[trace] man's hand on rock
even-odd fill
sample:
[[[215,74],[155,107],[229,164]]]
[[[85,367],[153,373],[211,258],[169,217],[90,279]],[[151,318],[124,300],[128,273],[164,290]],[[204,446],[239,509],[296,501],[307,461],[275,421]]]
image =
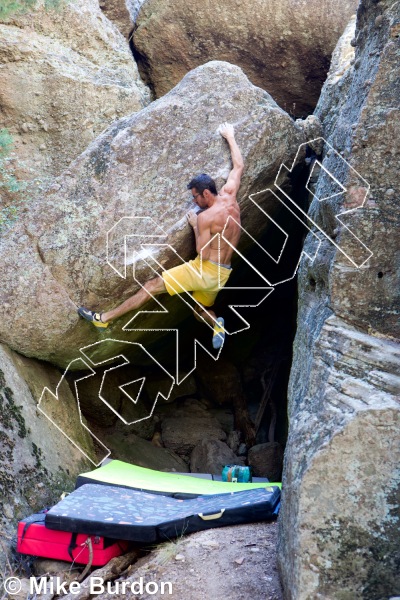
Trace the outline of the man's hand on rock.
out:
[[[193,210],[192,210],[186,215],[189,223],[193,228],[197,227],[197,215],[195,211]]]
[[[228,140],[230,138],[234,138],[234,128],[232,124],[226,122],[218,126],[220,127],[218,127],[217,131],[221,134],[221,136]]]

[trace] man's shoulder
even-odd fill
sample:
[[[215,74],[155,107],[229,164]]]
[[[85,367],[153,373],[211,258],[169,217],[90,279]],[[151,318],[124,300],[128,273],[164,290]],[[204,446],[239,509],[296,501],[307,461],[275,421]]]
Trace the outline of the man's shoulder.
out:
[[[199,224],[204,226],[208,224],[212,219],[211,208],[209,208],[199,213],[197,218]]]
[[[226,191],[223,187],[219,193],[220,198],[225,202],[233,203],[237,203],[237,195],[235,191],[229,192],[231,191]]]

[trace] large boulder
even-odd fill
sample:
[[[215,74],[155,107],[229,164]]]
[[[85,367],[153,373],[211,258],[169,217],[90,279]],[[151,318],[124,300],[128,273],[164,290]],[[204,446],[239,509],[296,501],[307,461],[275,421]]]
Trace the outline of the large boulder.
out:
[[[226,443],[219,440],[203,439],[194,447],[191,455],[190,456],[190,469],[192,473],[213,473],[220,475],[225,465],[244,465],[244,459],[237,456],[229,447]]]
[[[350,19],[333,53],[330,67],[327,78],[322,89],[320,98],[315,111],[315,115],[323,124],[323,130],[322,135],[328,138],[332,136],[337,119],[342,107],[346,103],[347,97],[347,91],[350,86],[354,74],[353,65],[355,61],[356,27],[356,15]]]
[[[29,179],[57,175],[86,148],[89,143],[114,120],[139,110],[149,102],[149,93],[141,80],[127,42],[103,14],[97,0],[86,0],[79,2],[64,2],[52,10],[45,10],[40,1],[29,13],[10,17],[0,27],[0,59],[2,66],[0,73],[0,128],[6,127],[14,138],[14,149],[17,160],[16,168],[19,175]]]
[[[357,8],[358,0],[341,0],[333,5],[331,0],[252,0],[248,2],[227,2],[213,3],[206,0],[147,0],[142,6],[137,19],[133,38],[135,54],[144,77],[158,98],[169,91],[190,70],[208,60],[224,60],[240,66],[254,84],[266,89],[285,110],[297,116],[306,116],[315,106],[328,70],[331,54],[343,30],[344,25]],[[225,84],[221,78],[220,87]]]
[[[0,547],[0,563],[3,563],[2,551],[15,533],[17,521],[57,501],[60,494],[64,491],[71,491],[74,487],[76,476],[81,472],[94,466],[86,457],[96,461],[92,439],[81,423],[78,407],[67,383],[63,381],[58,389],[58,399],[50,394],[44,396],[40,405],[48,417],[36,409],[44,387],[54,388],[60,378],[60,372],[53,367],[19,355],[0,344],[0,529],[2,533],[2,543]],[[59,424],[64,434],[61,434],[55,423]]]
[[[146,468],[163,471],[188,472],[189,469],[186,463],[179,455],[169,448],[164,448],[138,436],[133,432],[132,426],[128,426],[118,421],[116,426],[107,428],[99,428],[95,429],[99,438],[111,450],[111,458],[119,460]]]
[[[194,448],[190,457],[190,470],[194,473],[208,473],[220,475],[224,466],[227,465],[244,465],[244,459],[236,456],[226,443],[216,439],[202,439]]]
[[[195,173],[207,172],[214,176],[219,187],[224,183],[231,167],[230,154],[226,143],[217,132],[218,123],[228,120],[236,124],[237,137],[246,165],[239,196],[243,227],[255,238],[266,228],[269,219],[249,200],[249,194],[272,185],[282,162],[290,164],[305,136],[302,129],[274,102],[267,92],[252,85],[239,67],[220,62],[210,62],[188,74],[174,90],[138,113],[119,120],[97,138],[55,183],[34,202],[16,225],[2,236],[0,244],[0,272],[2,283],[0,295],[0,339],[23,354],[41,358],[65,367],[79,354],[79,349],[99,340],[99,331],[77,317],[76,306],[83,304],[92,308],[111,309],[139,288],[130,267],[124,275],[124,241],[128,263],[134,264],[136,277],[141,282],[155,274],[141,259],[144,253],[136,254],[142,243],[169,243],[185,261],[195,255],[194,237],[185,215],[192,206],[186,184]],[[139,330],[147,327],[171,329],[192,315],[179,299],[163,296],[163,304],[171,311],[160,314],[142,314]],[[157,246],[145,252],[157,271],[180,262],[167,246]],[[111,338],[140,341],[146,333],[121,331],[121,325],[129,321],[132,315],[115,322],[105,335]],[[98,344],[91,352],[99,362],[120,353],[116,341]],[[161,331],[153,334],[156,345],[160,346]],[[243,235],[243,244],[251,239]]]
[[[75,381],[76,373],[73,377],[69,377],[71,388],[77,394],[81,411],[84,416],[92,423],[96,425],[105,427],[114,425],[117,421],[119,413],[121,415],[122,393],[119,387],[119,382],[117,377],[112,377],[113,373],[109,373],[107,378],[103,379],[104,373],[101,370],[91,377],[85,378],[85,372],[81,374],[80,380],[76,385],[76,392],[75,389]],[[103,402],[101,395],[105,398],[112,409]]]
[[[131,19],[133,23],[135,23],[141,7],[145,0],[125,0],[126,6],[130,14]]]
[[[194,448],[203,440],[218,440],[223,441],[227,438],[226,433],[222,430],[218,421],[210,415],[189,414],[186,416],[173,416],[163,419],[162,424],[162,438],[164,445],[172,450],[184,459],[189,458]],[[229,452],[229,446],[225,446]]]
[[[276,442],[265,442],[267,443],[258,444],[249,449],[248,456],[248,464],[253,467],[254,475],[258,477],[267,477],[271,481],[280,481],[282,473],[283,450],[281,445]]]
[[[154,433],[154,421],[149,415],[151,411],[151,405],[146,394],[142,394],[140,402],[135,402],[136,395],[141,388],[143,373],[129,364],[126,368],[101,369],[88,377],[87,372],[77,373],[71,373],[66,377],[69,381],[71,388],[77,396],[81,412],[90,425],[107,428],[114,426],[126,426],[130,432],[146,439],[151,439]]]
[[[104,12],[108,19],[112,21],[121,32],[128,40],[133,28],[133,21],[129,10],[127,4],[124,0],[99,0],[100,8]]]
[[[219,405],[230,404],[232,405],[239,394],[243,394],[241,379],[239,371],[234,364],[221,356],[217,362],[210,360],[198,363],[196,370],[196,378],[199,384],[199,388],[203,395]]]
[[[341,99],[332,103],[325,89],[316,113],[326,117],[326,134],[330,143],[347,158],[347,163],[332,150],[326,153],[316,190],[317,198],[328,198],[334,189],[330,173],[345,184],[345,192],[324,201],[314,200],[309,210],[318,225],[325,223],[335,238],[337,248],[324,241],[313,264],[303,260],[299,270],[299,313],[289,391],[290,428],[284,466],[282,511],[280,517],[280,565],[286,598],[298,600],[312,598],[388,598],[400,592],[399,516],[400,458],[399,445],[400,399],[399,292],[399,249],[400,215],[398,202],[400,158],[398,143],[400,118],[398,65],[399,61],[399,5],[387,0],[362,0],[358,12],[357,28],[353,43],[356,49],[355,62],[337,81],[339,89],[334,92]],[[357,238],[374,253],[361,268],[363,248],[348,229],[338,223],[334,214],[362,205],[368,185],[360,180],[360,175],[372,186],[362,208],[348,215],[346,222]],[[313,240],[308,235],[304,249],[310,249]],[[337,250],[345,249],[347,256]]]

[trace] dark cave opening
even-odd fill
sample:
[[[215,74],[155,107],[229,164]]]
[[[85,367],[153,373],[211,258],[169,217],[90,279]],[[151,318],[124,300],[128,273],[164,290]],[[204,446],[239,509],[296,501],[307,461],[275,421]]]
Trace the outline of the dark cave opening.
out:
[[[243,256],[233,258],[233,270],[229,283],[219,294],[214,308],[217,315],[224,316],[227,331],[239,331],[227,337],[220,357],[216,360],[216,352],[211,349],[211,330],[194,319],[190,306],[181,303],[179,330],[179,373],[192,373],[189,378],[174,387],[174,396],[166,401],[160,397],[152,413],[157,392],[168,388],[168,383],[154,366],[151,360],[140,363],[136,360],[118,371],[118,385],[113,385],[114,392],[109,392],[108,400],[116,413],[104,415],[100,407],[94,380],[90,391],[91,407],[82,403],[82,410],[99,439],[106,439],[113,457],[157,469],[144,458],[131,457],[127,448],[138,443],[137,435],[153,444],[163,446],[163,425],[166,419],[174,418],[188,408],[190,401],[195,412],[202,402],[209,413],[231,421],[226,429],[227,443],[233,431],[238,432],[242,446],[241,459],[248,462],[247,453],[251,447],[262,445],[273,447],[278,454],[279,470],[275,469],[272,479],[276,481],[281,475],[283,454],[288,433],[287,406],[287,392],[292,359],[292,349],[296,328],[297,306],[297,268],[307,230],[302,217],[287,210],[283,194],[280,203],[267,192],[258,198],[258,205],[273,215],[273,221],[266,228],[255,244],[243,248]],[[147,348],[153,357],[171,374],[176,370],[177,354],[175,333],[165,334],[155,333]],[[290,193],[297,205],[307,211],[309,198],[306,184],[310,169],[300,169],[295,176]],[[141,413],[137,412],[138,407],[114,391],[134,380],[132,397],[140,391]],[[138,419],[139,424],[125,425],[120,423],[117,413],[122,414],[128,423]],[[197,347],[196,366],[194,370],[194,340],[198,341],[207,351]],[[272,285],[265,284],[260,296],[260,272]],[[180,455],[190,470],[190,456],[184,453]],[[187,421],[183,420],[179,435],[187,425]],[[231,305],[242,305],[236,312],[232,310]],[[169,298],[169,302],[179,302],[178,298]],[[268,476],[272,473],[255,473],[260,476]],[[146,381],[142,390],[140,383],[144,377]],[[151,419],[141,419],[151,412]]]
[[[129,36],[128,41],[129,45],[133,58],[136,63],[138,68],[139,74],[144,84],[149,88],[151,96],[152,101],[156,100],[155,88],[150,75],[151,71],[149,62],[145,55],[142,54],[134,44],[134,35],[138,25],[135,24]]]

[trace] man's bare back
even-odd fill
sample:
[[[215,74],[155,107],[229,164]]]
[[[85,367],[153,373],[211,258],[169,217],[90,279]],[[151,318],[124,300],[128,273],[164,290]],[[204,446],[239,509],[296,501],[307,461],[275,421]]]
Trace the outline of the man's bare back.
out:
[[[235,249],[238,244],[240,236],[240,209],[235,196],[224,192],[224,188],[222,188],[213,206],[206,210],[204,214],[204,221],[210,228],[211,238],[217,234],[220,234],[219,238],[211,239],[210,246],[211,250],[208,259],[221,264],[230,265],[233,252],[232,245]]]

